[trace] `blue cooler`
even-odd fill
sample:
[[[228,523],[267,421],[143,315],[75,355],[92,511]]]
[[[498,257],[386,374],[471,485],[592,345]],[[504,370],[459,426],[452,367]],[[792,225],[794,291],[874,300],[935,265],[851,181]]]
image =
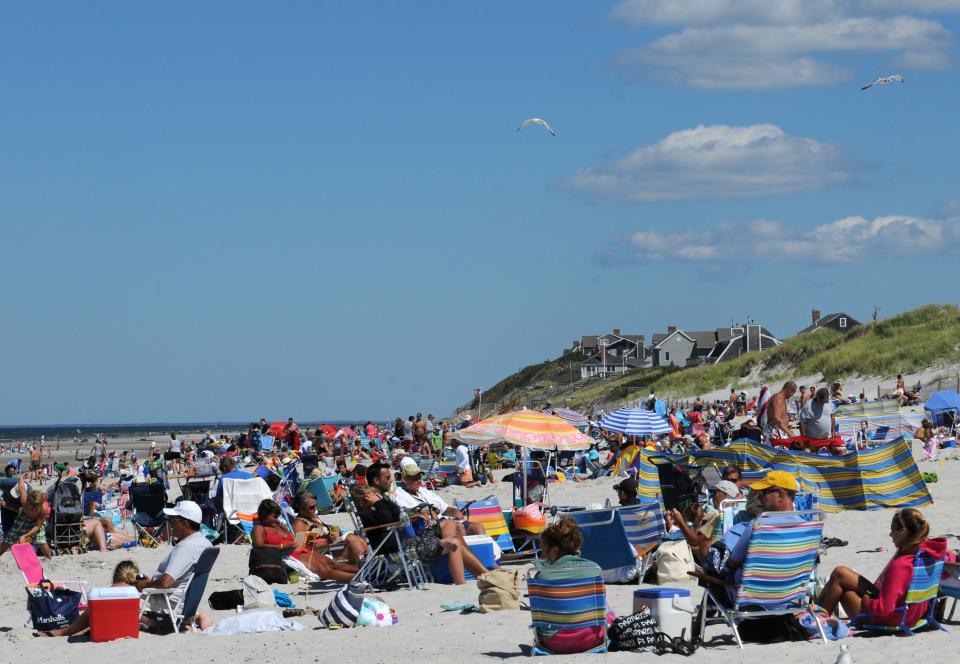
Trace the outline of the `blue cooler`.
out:
[[[957,448],[957,442],[955,438],[950,438],[948,439],[944,439],[942,445],[943,448]]]
[[[494,539],[486,535],[467,535],[464,539],[472,552],[487,569],[493,569],[496,564]],[[444,553],[431,568],[430,571],[436,583],[451,584],[453,581],[449,571],[448,556]],[[476,579],[465,567],[465,578],[469,580]]]

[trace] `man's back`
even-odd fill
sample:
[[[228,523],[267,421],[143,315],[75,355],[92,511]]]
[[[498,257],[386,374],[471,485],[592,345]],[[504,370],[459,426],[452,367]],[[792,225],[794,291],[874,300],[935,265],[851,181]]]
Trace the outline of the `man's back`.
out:
[[[176,589],[170,598],[171,604],[175,604],[186,591],[190,577],[202,552],[211,546],[207,538],[198,531],[178,542],[167,556],[160,564],[157,569],[157,575],[166,574],[173,578]]]
[[[809,438],[818,439],[827,439],[833,436],[831,417],[835,409],[834,405],[829,401],[820,403],[815,399],[807,402],[801,410],[799,418],[804,426],[804,435]]]

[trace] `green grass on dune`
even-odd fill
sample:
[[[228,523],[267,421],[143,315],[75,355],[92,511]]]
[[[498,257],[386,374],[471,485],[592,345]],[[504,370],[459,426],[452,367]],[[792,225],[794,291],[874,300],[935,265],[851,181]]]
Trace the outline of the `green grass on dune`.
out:
[[[774,349],[749,354],[731,362],[681,370],[657,381],[654,386],[657,392],[669,396],[689,396],[726,387],[757,369],[766,373],[772,371],[776,377],[823,374],[827,380],[841,379],[851,375],[892,377],[899,373],[910,373],[936,366],[960,362],[960,309],[952,305],[927,305],[883,321],[860,326],[845,334],[830,330],[822,330],[793,337]]]
[[[898,373],[909,373],[960,362],[960,309],[952,305],[927,305],[885,320],[857,327],[845,334],[830,330],[822,330],[793,337],[774,349],[751,353],[730,362],[682,369],[670,368],[635,369],[623,374],[585,383],[579,382],[580,355],[570,355],[526,367],[502,380],[484,393],[484,403],[495,403],[518,395],[521,406],[540,407],[549,399],[573,408],[588,409],[598,403],[626,402],[644,398],[652,391],[666,397],[690,397],[738,384],[754,371],[762,372],[767,383],[794,377],[822,374],[827,381],[855,375],[891,378]]]

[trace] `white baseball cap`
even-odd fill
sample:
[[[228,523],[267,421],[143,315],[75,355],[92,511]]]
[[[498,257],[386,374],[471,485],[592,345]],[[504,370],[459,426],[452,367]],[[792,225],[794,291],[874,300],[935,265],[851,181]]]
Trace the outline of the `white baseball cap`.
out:
[[[163,511],[166,516],[178,516],[199,525],[202,521],[202,512],[198,504],[192,501],[184,500],[178,503],[172,508],[164,508]]]

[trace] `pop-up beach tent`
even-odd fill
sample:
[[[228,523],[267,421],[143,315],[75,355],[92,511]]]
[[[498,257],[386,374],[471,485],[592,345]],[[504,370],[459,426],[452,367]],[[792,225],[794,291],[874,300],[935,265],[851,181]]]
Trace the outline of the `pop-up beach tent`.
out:
[[[954,390],[934,392],[924,405],[925,410],[929,411],[931,420],[935,426],[952,426],[960,409],[960,395]]]

